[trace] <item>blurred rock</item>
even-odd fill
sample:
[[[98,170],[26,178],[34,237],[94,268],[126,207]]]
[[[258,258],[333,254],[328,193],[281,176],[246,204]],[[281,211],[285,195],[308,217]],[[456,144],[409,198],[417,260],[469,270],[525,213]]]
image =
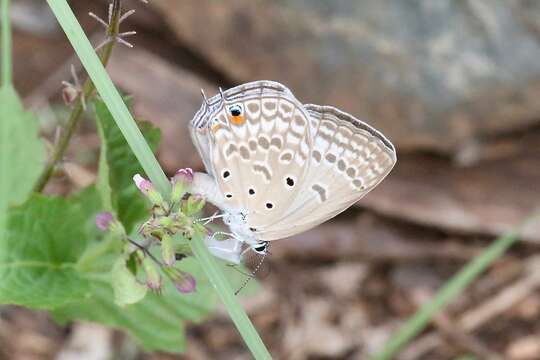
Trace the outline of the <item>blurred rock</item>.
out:
[[[18,0],[13,3],[10,13],[11,20],[14,27],[16,29],[32,33],[38,36],[47,36],[52,34],[56,34],[61,31],[53,14],[48,5],[44,2],[37,2],[33,0]]]
[[[143,49],[128,49],[117,47],[111,59],[108,68],[115,83],[126,92],[134,97],[134,112],[138,117],[151,121],[161,129],[162,139],[159,151],[160,155],[160,162],[167,172],[174,173],[178,168],[189,167],[201,169],[202,163],[190,138],[188,124],[202,104],[201,88],[205,89],[208,95],[212,95],[217,92],[217,86],[211,84],[192,73],[172,65]]]
[[[166,21],[181,41],[228,77],[238,82],[264,78],[280,81],[288,85],[301,101],[335,105],[371,123],[385,132],[402,150],[421,147],[453,152],[478,134],[494,133],[522,127],[537,121],[540,116],[540,61],[540,45],[537,31],[540,8],[531,1],[480,0],[455,2],[423,0],[404,1],[396,0],[382,2],[377,0],[348,1],[298,0],[273,2],[237,0],[224,2],[211,0],[195,1],[155,0],[150,3],[162,13]]]

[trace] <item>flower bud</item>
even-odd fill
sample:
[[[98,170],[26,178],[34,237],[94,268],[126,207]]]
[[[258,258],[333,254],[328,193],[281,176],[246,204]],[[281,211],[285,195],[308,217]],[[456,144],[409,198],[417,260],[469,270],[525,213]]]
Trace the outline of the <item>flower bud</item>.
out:
[[[205,204],[205,202],[204,198],[199,195],[192,195],[184,202],[182,210],[187,216],[191,216],[201,211]]]
[[[97,214],[96,215],[95,219],[96,227],[99,229],[103,231],[107,231],[115,220],[113,214],[109,212],[101,212]]]
[[[161,276],[157,267],[153,260],[146,256],[142,261],[143,268],[146,274],[146,283],[148,288],[153,291],[157,293],[161,292],[162,285],[162,281]]]
[[[163,270],[167,276],[173,283],[176,289],[181,293],[190,293],[196,291],[196,281],[194,277],[190,274],[173,267],[163,268]]]
[[[166,266],[170,266],[174,265],[175,259],[175,252],[172,237],[167,233],[166,233],[162,236],[161,241],[161,252],[163,260]]]
[[[96,214],[95,221],[97,228],[103,231],[106,231],[116,236],[121,237],[125,236],[125,230],[123,226],[119,221],[115,219],[113,214],[109,212],[101,212]]]
[[[179,169],[171,179],[172,188],[171,199],[172,202],[176,203],[180,201],[191,185],[193,181],[193,172],[191,168],[187,168],[183,169]]]
[[[157,206],[164,207],[165,204],[163,198],[154,186],[151,181],[144,178],[139,174],[135,174],[133,179],[138,189],[150,200],[152,204]]]
[[[63,100],[66,105],[70,105],[76,100],[79,95],[79,91],[72,85],[66,82],[65,82],[61,92],[61,95]]]

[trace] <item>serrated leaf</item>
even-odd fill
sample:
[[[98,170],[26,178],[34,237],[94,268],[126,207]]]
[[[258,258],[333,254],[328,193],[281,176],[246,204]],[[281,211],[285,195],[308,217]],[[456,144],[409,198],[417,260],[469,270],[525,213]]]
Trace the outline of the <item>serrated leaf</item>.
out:
[[[54,311],[55,318],[60,321],[65,321],[76,318],[99,322],[110,326],[124,329],[133,336],[146,351],[165,351],[177,353],[183,351],[185,347],[185,338],[184,329],[186,320],[193,321],[199,321],[211,311],[216,301],[215,293],[196,262],[193,258],[181,260],[180,268],[193,274],[197,280],[197,292],[192,294],[179,294],[170,283],[166,281],[162,296],[150,293],[140,302],[120,308],[114,302],[113,290],[107,282],[91,277],[91,284],[92,296],[85,300],[69,304]]]
[[[149,204],[139,193],[132,180],[133,175],[144,172],[131,150],[104,103],[99,100],[95,100],[95,108],[98,127],[102,142],[99,168],[98,187],[106,210],[115,211],[129,234],[135,224],[147,216]],[[139,122],[138,124],[142,132],[153,151],[157,149],[160,138],[160,130],[147,122]]]
[[[89,281],[76,270],[77,261],[87,246],[89,237],[86,225],[94,212],[91,196],[92,189],[80,195],[87,201],[75,201],[68,199],[34,195],[24,204],[9,211],[6,236],[0,240],[0,303],[16,304],[36,308],[44,308],[49,309],[64,305],[69,302],[83,299],[89,295]],[[93,189],[95,199],[97,195]]]
[[[44,165],[44,149],[43,144],[38,137],[39,126],[37,120],[33,114],[25,111],[17,94],[11,86],[0,87],[0,238],[3,238],[7,216],[7,210],[9,206],[20,204],[26,200],[32,188]]]
[[[139,283],[133,273],[127,267],[125,259],[119,257],[113,266],[111,273],[112,283],[114,294],[115,303],[120,306],[123,306],[137,303],[145,297],[148,288],[144,285]]]

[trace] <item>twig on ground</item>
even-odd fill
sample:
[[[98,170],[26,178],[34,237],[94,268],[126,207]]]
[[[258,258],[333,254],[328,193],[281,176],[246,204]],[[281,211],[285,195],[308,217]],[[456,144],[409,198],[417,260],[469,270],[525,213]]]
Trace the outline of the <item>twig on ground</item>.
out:
[[[527,260],[525,266],[525,274],[519,279],[504,288],[496,295],[490,298],[476,307],[464,313],[456,323],[455,327],[465,332],[472,332],[504,312],[540,287],[540,256],[534,256]],[[401,359],[406,360],[417,359],[441,344],[443,340],[437,333],[431,332],[419,338],[408,346],[401,354]]]
[[[503,359],[496,353],[492,351],[484,344],[473,335],[469,333],[453,320],[444,312],[439,312],[433,319],[433,323],[437,330],[442,333],[444,338],[453,343],[463,350],[475,355],[482,359],[499,360]],[[417,291],[412,294],[413,301],[417,304],[418,308],[433,298],[433,294],[428,294],[424,291]]]

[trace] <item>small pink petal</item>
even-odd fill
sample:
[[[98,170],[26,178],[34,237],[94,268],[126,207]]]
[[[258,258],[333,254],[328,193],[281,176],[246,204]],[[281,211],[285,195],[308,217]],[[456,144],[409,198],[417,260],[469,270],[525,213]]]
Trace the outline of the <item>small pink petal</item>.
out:
[[[177,171],[173,177],[173,181],[177,181],[182,180],[187,183],[191,183],[193,180],[193,170],[190,168],[184,168],[177,170]]]
[[[144,178],[139,174],[137,174],[133,176],[133,180],[135,183],[138,189],[143,192],[150,190],[153,186],[151,182],[148,180]]]

